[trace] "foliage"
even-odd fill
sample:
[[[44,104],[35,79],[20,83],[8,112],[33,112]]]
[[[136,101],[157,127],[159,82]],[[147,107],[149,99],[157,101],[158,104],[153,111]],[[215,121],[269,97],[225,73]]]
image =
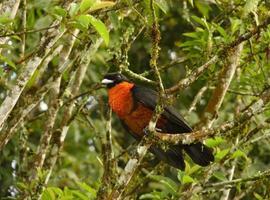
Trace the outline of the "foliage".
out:
[[[122,0],[112,1],[90,0],[72,1],[48,0],[21,0],[17,11],[12,18],[12,9],[16,7],[12,0],[4,0],[0,5],[0,107],[4,107],[7,96],[18,93],[18,100],[11,98],[7,103],[16,102],[3,118],[4,123],[0,125],[0,199],[34,199],[39,197],[43,200],[66,199],[108,199],[108,195],[117,188],[121,174],[136,150],[133,139],[122,127],[115,115],[111,116],[108,108],[106,91],[99,83],[107,72],[120,71],[139,84],[154,88],[157,84],[156,73],[150,62],[156,44],[159,50],[157,64],[165,89],[175,86],[185,78],[192,77],[185,87],[180,87],[172,93],[168,94],[168,103],[173,102],[176,108],[196,130],[208,127],[217,129],[228,122],[237,122],[245,111],[250,111],[252,117],[238,123],[231,129],[223,134],[206,139],[205,143],[214,150],[215,160],[210,166],[202,167],[194,164],[189,157],[185,156],[186,167],[185,171],[176,170],[163,163],[152,164],[153,157],[152,153],[147,153],[129,184],[123,190],[122,199],[268,199],[270,186],[269,105],[269,98],[263,98],[263,94],[269,93],[270,73],[270,25],[269,1],[249,0],[218,1],[208,0],[185,0],[181,1],[165,0]],[[228,86],[220,100],[221,106],[211,111],[212,98],[219,87],[223,80]],[[161,38],[159,43],[154,44],[153,24],[157,20]],[[215,56],[219,58],[200,73],[193,75],[196,71]],[[228,80],[228,72],[232,72],[233,80]],[[235,64],[237,69],[225,71]],[[28,73],[30,66],[36,66]],[[254,102],[260,102],[254,109]],[[162,146],[170,145],[164,142]]]

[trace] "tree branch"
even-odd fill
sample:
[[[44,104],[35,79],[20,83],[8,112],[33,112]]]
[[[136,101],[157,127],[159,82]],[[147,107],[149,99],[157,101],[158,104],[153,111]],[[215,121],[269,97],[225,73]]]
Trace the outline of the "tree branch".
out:
[[[218,60],[227,55],[230,51],[243,42],[248,40],[255,35],[259,34],[261,30],[262,29],[267,27],[267,26],[270,22],[270,17],[268,17],[262,24],[256,27],[252,30],[245,33],[241,35],[235,40],[231,43],[223,48],[222,50],[210,59],[204,64],[200,67],[193,71],[190,76],[179,81],[177,84],[166,90],[167,93],[173,93],[177,91],[181,90],[187,87],[192,83],[197,80],[200,75],[207,70],[210,66],[211,65],[217,62]]]
[[[243,47],[243,43],[241,43],[231,52],[229,53],[228,58],[228,62],[220,73],[219,76],[217,86],[214,91],[210,99],[206,108],[205,109],[201,122],[204,126],[211,127],[213,122],[214,122],[214,117],[217,116],[218,111],[223,101],[233,77],[235,73],[236,69],[239,64],[239,62],[241,54]]]
[[[270,88],[266,88],[263,92],[260,99],[253,103],[250,107],[240,114],[238,118],[233,121],[225,123],[217,128],[207,128],[190,133],[170,134],[155,132],[155,136],[163,141],[174,144],[182,143],[184,144],[188,144],[208,138],[216,135],[223,134],[231,130],[244,122],[248,120],[253,116],[262,112],[264,107],[270,100]]]

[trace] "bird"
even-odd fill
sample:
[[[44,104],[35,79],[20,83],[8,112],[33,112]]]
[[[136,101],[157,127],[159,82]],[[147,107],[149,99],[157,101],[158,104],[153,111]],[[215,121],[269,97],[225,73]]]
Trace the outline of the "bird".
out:
[[[147,134],[145,130],[148,126],[158,101],[158,92],[148,87],[141,86],[136,84],[120,73],[118,71],[106,74],[101,82],[108,90],[108,103],[112,110],[119,118],[124,128],[137,140],[141,140],[144,135]],[[183,156],[183,151],[185,151],[192,160],[195,163],[201,166],[206,166],[213,162],[214,158],[212,149],[200,142],[196,142],[189,144],[175,144],[169,145],[167,149],[164,149],[156,144],[152,144],[148,150],[155,155],[157,159],[162,161],[173,167],[181,170],[185,170],[185,164]],[[164,110],[157,121],[156,130],[161,133],[173,134],[180,133],[189,133],[193,131],[192,129],[180,114],[177,109],[171,106],[164,106]]]

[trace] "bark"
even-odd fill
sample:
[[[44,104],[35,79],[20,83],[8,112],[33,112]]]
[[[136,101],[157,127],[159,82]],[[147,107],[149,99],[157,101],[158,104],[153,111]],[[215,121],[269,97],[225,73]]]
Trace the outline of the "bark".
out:
[[[4,100],[0,107],[0,131],[2,130],[4,123],[7,119],[10,113],[16,104],[20,96],[26,85],[38,67],[41,66],[42,62],[49,56],[54,49],[55,44],[56,44],[63,35],[64,31],[60,33],[56,32],[57,35],[55,36],[55,32],[46,36],[42,38],[42,42],[38,51],[34,54],[33,55],[31,60],[27,63],[25,67],[22,68],[21,72],[16,81],[16,82],[9,93]],[[8,141],[1,141],[1,143],[5,145]],[[46,49],[45,51],[44,53],[44,49]]]
[[[63,112],[63,118],[59,127],[55,128],[55,130],[53,134],[53,139],[51,142],[52,147],[51,148],[48,158],[46,167],[48,171],[44,183],[45,186],[47,184],[50,178],[53,169],[55,165],[58,158],[59,153],[63,147],[64,141],[68,131],[70,123],[71,123],[72,114],[75,104],[74,100],[67,105],[66,106]],[[70,95],[71,93],[71,98],[77,95],[85,75],[89,64],[93,56],[94,55],[101,44],[103,40],[102,39],[98,39],[97,41],[82,53],[81,58],[77,64],[77,69],[75,73],[74,74],[73,78],[70,79],[70,83],[67,89],[66,90]],[[42,198],[41,197],[40,192],[39,190],[38,199]],[[40,189],[43,190],[43,187]]]
[[[203,115],[202,122],[203,125],[209,128],[211,127],[214,121],[218,114],[218,112],[224,99],[226,93],[232,80],[235,73],[236,69],[239,64],[241,54],[243,47],[243,43],[241,43],[231,52],[229,53],[228,58],[228,62],[220,73],[218,78],[218,82],[216,87],[210,99]]]
[[[26,108],[22,108],[18,106],[17,105],[18,109],[11,110],[10,112],[13,111],[16,113],[13,118],[12,118],[8,121],[8,125],[4,128],[1,135],[0,136],[0,150],[2,150],[4,146],[5,146],[15,133],[15,131],[20,125],[28,114],[32,111],[43,98],[48,91],[51,86],[48,84],[46,84],[36,92],[33,98],[31,98],[32,102],[30,104],[29,100],[25,100],[29,98],[27,94],[23,95],[21,94],[17,97],[22,99],[20,100],[23,101],[27,101],[28,106]],[[38,66],[42,69],[46,67],[48,64],[53,58],[56,55],[62,50],[62,46],[59,47],[54,50],[44,61],[40,63],[40,66],[36,64],[37,68]],[[26,81],[25,85],[26,85],[28,81]],[[14,102],[15,104],[18,102]]]
[[[108,200],[119,200],[123,199],[122,195],[126,190],[128,186],[128,185],[134,176],[137,169],[141,163],[141,162],[151,145],[150,143],[145,140],[142,140],[138,146],[137,149],[136,154],[130,158],[124,169],[119,178],[118,184],[115,187],[109,196]]]

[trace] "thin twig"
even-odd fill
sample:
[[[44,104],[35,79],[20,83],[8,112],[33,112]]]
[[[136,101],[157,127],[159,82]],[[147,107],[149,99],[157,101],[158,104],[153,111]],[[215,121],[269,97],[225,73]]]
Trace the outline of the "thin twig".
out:
[[[13,36],[16,35],[25,35],[27,34],[39,32],[47,30],[52,29],[59,27],[59,24],[55,24],[57,25],[53,25],[51,26],[38,29],[30,30],[26,30],[12,33],[8,33],[6,34],[0,35],[0,38]]]
[[[218,57],[217,55],[211,58],[211,59],[201,66],[196,69],[187,77],[178,82],[178,83],[170,88],[166,89],[166,93],[174,93],[187,87],[199,78],[200,75],[207,70],[210,66],[218,61]]]
[[[246,182],[255,181],[262,179],[268,179],[266,178],[270,177],[270,170],[267,170],[263,172],[251,177],[245,178],[233,179],[235,180],[221,182],[208,184],[204,185],[205,188],[212,187],[218,188],[222,187],[224,190],[224,187],[229,188],[233,185],[237,184],[238,183],[242,183]]]
[[[201,100],[201,98],[204,93],[207,89],[207,86],[205,86],[201,88],[194,98],[194,99],[191,104],[190,109],[189,107],[188,113],[190,113],[194,110],[196,110],[196,106],[199,100]]]

